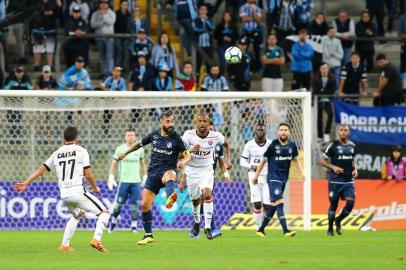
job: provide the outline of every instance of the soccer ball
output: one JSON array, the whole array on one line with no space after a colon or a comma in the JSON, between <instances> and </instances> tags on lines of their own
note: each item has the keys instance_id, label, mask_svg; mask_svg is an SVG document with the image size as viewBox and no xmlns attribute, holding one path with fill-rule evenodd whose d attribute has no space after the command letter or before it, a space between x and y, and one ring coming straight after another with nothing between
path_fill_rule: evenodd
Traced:
<instances>
[{"instance_id":1,"label":"soccer ball","mask_svg":"<svg viewBox=\"0 0 406 270\"><path fill-rule=\"evenodd\" d=\"M231 64L235 64L241 62L242 58L242 53L240 49L237 47L233 46L231 47L230 47L225 51L225 55L224 56L227 63Z\"/></svg>"}]
</instances>

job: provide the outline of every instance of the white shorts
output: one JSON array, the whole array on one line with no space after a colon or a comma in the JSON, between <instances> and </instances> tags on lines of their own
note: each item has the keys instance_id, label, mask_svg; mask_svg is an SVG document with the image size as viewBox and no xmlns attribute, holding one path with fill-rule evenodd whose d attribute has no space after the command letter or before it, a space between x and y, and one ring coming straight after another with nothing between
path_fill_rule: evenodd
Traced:
<instances>
[{"instance_id":1,"label":"white shorts","mask_svg":"<svg viewBox=\"0 0 406 270\"><path fill-rule=\"evenodd\" d=\"M100 200L89 192L88 192L83 193L83 194L75 196L63 198L62 200L70 212L76 217L77 217L80 212L82 209L85 213L89 213L95 215L99 215L101 212L106 210L106 208Z\"/></svg>"},{"instance_id":2,"label":"white shorts","mask_svg":"<svg viewBox=\"0 0 406 270\"><path fill-rule=\"evenodd\" d=\"M267 205L271 205L269 189L268 183L263 179L258 179L258 182L255 186L252 181L254 175L253 174L249 174L249 181L251 197L251 203L260 202ZM261 176L258 178L266 178L265 176Z\"/></svg>"},{"instance_id":3,"label":"white shorts","mask_svg":"<svg viewBox=\"0 0 406 270\"><path fill-rule=\"evenodd\" d=\"M185 171L187 183L189 194L192 200L196 200L200 198L203 190L205 188L213 189L214 181L214 171L212 166L195 168L195 167L186 166Z\"/></svg>"},{"instance_id":4,"label":"white shorts","mask_svg":"<svg viewBox=\"0 0 406 270\"><path fill-rule=\"evenodd\" d=\"M46 37L46 38L43 44L39 44L33 45L33 53L41 53L39 54L46 53L54 53L55 51L55 37Z\"/></svg>"}]
</instances>

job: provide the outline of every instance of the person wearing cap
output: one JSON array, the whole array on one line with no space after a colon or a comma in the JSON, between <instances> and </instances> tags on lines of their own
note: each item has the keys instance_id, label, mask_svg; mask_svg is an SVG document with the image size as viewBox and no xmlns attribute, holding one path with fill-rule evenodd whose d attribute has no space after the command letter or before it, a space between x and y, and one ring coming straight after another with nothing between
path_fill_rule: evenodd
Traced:
<instances>
[{"instance_id":1,"label":"person wearing cap","mask_svg":"<svg viewBox=\"0 0 406 270\"><path fill-rule=\"evenodd\" d=\"M78 9L79 11L82 19L88 23L89 21L90 9L89 5L86 0L75 0L73 1L72 1L69 7L69 15L72 16L75 11L76 13Z\"/></svg>"},{"instance_id":2,"label":"person wearing cap","mask_svg":"<svg viewBox=\"0 0 406 270\"><path fill-rule=\"evenodd\" d=\"M84 67L85 63L83 57L77 57L74 65L70 67L65 71L58 84L58 90L92 90L92 86L90 77L87 71Z\"/></svg>"},{"instance_id":3,"label":"person wearing cap","mask_svg":"<svg viewBox=\"0 0 406 270\"><path fill-rule=\"evenodd\" d=\"M56 90L57 86L57 82L55 78L52 76L51 67L48 65L46 65L42 67L42 74L37 78L36 83L36 89L41 90Z\"/></svg>"},{"instance_id":4,"label":"person wearing cap","mask_svg":"<svg viewBox=\"0 0 406 270\"><path fill-rule=\"evenodd\" d=\"M99 0L99 9L92 14L91 21L91 26L94 30L96 34L114 34L114 26L116 19L116 15L114 11L110 9L108 0ZM98 49L101 65L101 72L105 75L103 76L108 76L113 68L114 62L113 54L114 50L114 40L111 38L97 38L96 41L97 51Z\"/></svg>"},{"instance_id":5,"label":"person wearing cap","mask_svg":"<svg viewBox=\"0 0 406 270\"><path fill-rule=\"evenodd\" d=\"M88 63L88 51L89 47L87 38L82 38L82 36L89 32L89 26L87 21L83 18L82 13L82 9L78 6L72 7L72 14L67 21L65 25L65 31L66 35L74 38L66 41L63 46L66 64L67 66L71 66L75 64L75 59L80 56L84 58L85 63Z\"/></svg>"},{"instance_id":6,"label":"person wearing cap","mask_svg":"<svg viewBox=\"0 0 406 270\"><path fill-rule=\"evenodd\" d=\"M155 70L153 66L147 60L144 52L139 50L138 57L138 62L134 69L131 71L130 76L128 89L132 91L152 91L154 82Z\"/></svg>"},{"instance_id":7,"label":"person wearing cap","mask_svg":"<svg viewBox=\"0 0 406 270\"><path fill-rule=\"evenodd\" d=\"M173 78L175 77L179 69L177 63L176 54L174 49L171 45L169 33L162 32L160 36L157 44L155 44L152 50L151 62L153 66L157 69L161 68L162 66L166 66L169 68L168 75Z\"/></svg>"},{"instance_id":8,"label":"person wearing cap","mask_svg":"<svg viewBox=\"0 0 406 270\"><path fill-rule=\"evenodd\" d=\"M116 12L116 21L114 25L114 32L117 34L127 34L131 33L131 15L128 8L129 5L128 0L123 0L120 4L120 8ZM125 70L128 70L129 49L130 39L128 38L117 38L114 43L115 47L114 56L114 62L115 66L121 67Z\"/></svg>"},{"instance_id":9,"label":"person wearing cap","mask_svg":"<svg viewBox=\"0 0 406 270\"><path fill-rule=\"evenodd\" d=\"M158 76L155 77L154 84L154 90L157 91L171 91L172 89L172 78L167 74L170 72L170 68L165 64L163 64L159 67L159 71Z\"/></svg>"},{"instance_id":10,"label":"person wearing cap","mask_svg":"<svg viewBox=\"0 0 406 270\"><path fill-rule=\"evenodd\" d=\"M392 148L391 155L389 159L384 163L382 168L381 175L383 180L392 180L399 181L406 180L406 159L402 158L402 147L399 145L393 145Z\"/></svg>"},{"instance_id":11,"label":"person wearing cap","mask_svg":"<svg viewBox=\"0 0 406 270\"><path fill-rule=\"evenodd\" d=\"M135 6L132 13L132 17L130 21L130 27L131 33L138 33L140 29L144 29L147 35L151 34L150 33L150 27L147 20L142 13L140 6L136 5L138 6Z\"/></svg>"},{"instance_id":12,"label":"person wearing cap","mask_svg":"<svg viewBox=\"0 0 406 270\"><path fill-rule=\"evenodd\" d=\"M121 75L123 69L122 68L117 66L118 67L114 67L112 71L112 75L106 78L103 83L100 84L102 90L115 91L126 91L127 89L125 80Z\"/></svg>"},{"instance_id":13,"label":"person wearing cap","mask_svg":"<svg viewBox=\"0 0 406 270\"><path fill-rule=\"evenodd\" d=\"M140 28L137 34L137 38L132 41L130 45L130 55L131 53L130 62L130 69L132 69L137 65L139 52L142 52L145 57L146 57L147 61L149 61L151 54L153 45L149 38L148 37L144 28Z\"/></svg>"},{"instance_id":14,"label":"person wearing cap","mask_svg":"<svg viewBox=\"0 0 406 270\"><path fill-rule=\"evenodd\" d=\"M227 66L228 75L231 80L236 91L249 91L251 86L251 73L252 71L254 58L251 54L247 52L248 42L247 37L243 37L237 41L237 47L241 50L242 54L242 59L240 63Z\"/></svg>"}]
</instances>

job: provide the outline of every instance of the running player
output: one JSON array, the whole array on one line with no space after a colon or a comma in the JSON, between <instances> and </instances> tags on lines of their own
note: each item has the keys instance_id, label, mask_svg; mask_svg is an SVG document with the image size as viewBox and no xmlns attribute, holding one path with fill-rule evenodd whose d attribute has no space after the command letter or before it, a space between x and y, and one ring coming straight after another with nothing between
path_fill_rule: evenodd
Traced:
<instances>
[{"instance_id":1,"label":"running player","mask_svg":"<svg viewBox=\"0 0 406 270\"><path fill-rule=\"evenodd\" d=\"M109 233L113 232L117 224L117 220L123 206L126 202L128 197L131 213L131 230L133 233L137 233L137 225L138 211L141 192L141 185L146 181L146 165L144 159L144 149L141 148L127 156L122 162L118 163L119 154L123 153L132 145L136 142L136 132L132 129L127 129L125 132L124 139L125 143L117 147L114 153L113 158L109 172L108 185L109 190L113 190L114 187L117 186L114 175L118 167L119 184L113 205L113 210L110 224ZM142 182L141 175L144 177Z\"/></svg>"},{"instance_id":2,"label":"running player","mask_svg":"<svg viewBox=\"0 0 406 270\"><path fill-rule=\"evenodd\" d=\"M263 215L268 211L271 204L270 200L269 187L267 181L267 165L265 162L264 167L258 178L258 184L254 185L253 180L257 167L269 146L272 141L266 138L266 127L264 123L258 123L255 129L255 138L246 143L240 158L240 163L241 167L248 169L248 177L251 195L251 202L254 206L253 213L254 221L258 229L262 222Z\"/></svg>"},{"instance_id":3,"label":"running player","mask_svg":"<svg viewBox=\"0 0 406 270\"><path fill-rule=\"evenodd\" d=\"M203 210L205 223L204 226L204 230L206 237L210 240L214 238L212 234L211 225L212 217L214 208L213 203L212 193L214 182L214 171L213 167L214 161L214 153L216 145L220 144L224 145L226 156L226 163L229 163L230 157L230 148L227 141L221 133L209 130L210 122L209 116L203 112L198 115L198 128L196 129L186 131L182 137L187 147L192 149L191 153L192 159L186 164L185 171L189 194L192 200L193 210L193 214L195 223L190 233L195 237L199 236L200 226L200 220L201 196L203 196ZM227 182L231 184L231 180L227 170L224 170L223 174Z\"/></svg>"},{"instance_id":4,"label":"running player","mask_svg":"<svg viewBox=\"0 0 406 270\"><path fill-rule=\"evenodd\" d=\"M289 178L289 172L292 159L295 163L297 168L303 177L303 170L298 159L298 150L296 144L289 139L290 133L290 126L285 123L280 123L278 129L278 139L272 141L258 165L253 181L256 186L259 176L266 162L268 162L268 170L267 179L270 191L271 205L263 220L261 225L257 231L257 235L261 237L265 237L264 229L277 211L278 218L283 230L285 237L292 237L296 235L296 231L290 231L287 226L286 219L284 213L284 206L283 193L287 182Z\"/></svg>"},{"instance_id":5,"label":"running player","mask_svg":"<svg viewBox=\"0 0 406 270\"><path fill-rule=\"evenodd\" d=\"M328 217L329 223L327 233L328 236L334 236L333 225L335 221L337 234L342 235L341 221L350 214L354 206L355 196L354 179L358 177L358 173L355 167L354 160L356 153L355 148L355 144L349 140L350 133L349 126L344 124L340 124L338 130L338 135L339 139L330 144L323 153L320 164L330 170L328 178L329 184L329 194L330 206L328 212ZM335 217L336 212L340 198L346 201L346 204L338 217ZM327 161L331 158L331 163Z\"/></svg>"},{"instance_id":6,"label":"running player","mask_svg":"<svg viewBox=\"0 0 406 270\"><path fill-rule=\"evenodd\" d=\"M80 218L86 213L90 213L98 216L94 236L89 245L101 252L109 252L102 244L101 239L103 232L107 225L110 216L108 211L98 198L93 195L86 190L82 184L85 177L96 194L101 192L95 181L90 167L89 156L87 150L77 144L78 138L78 130L74 127L67 127L64 131L64 145L54 152L45 163L38 168L28 179L21 183L14 183L13 188L20 193L25 191L31 183L41 176L45 172L50 171L54 166L58 178L61 198L63 202L72 214L72 216L67 223L64 234L62 243L58 250L62 252L69 252L74 250L70 246L70 241L77 227Z\"/></svg>"},{"instance_id":7,"label":"running player","mask_svg":"<svg viewBox=\"0 0 406 270\"><path fill-rule=\"evenodd\" d=\"M182 169L190 159L190 155L185 146L179 134L174 131L174 121L172 111L166 111L161 114L160 119L160 129L151 132L141 140L132 145L127 151L119 156L118 160L123 160L129 154L148 144L152 144L151 155L147 179L142 194L142 199L141 203L142 209L142 217L145 233L143 237L137 244L142 245L154 242L152 231L152 220L153 218L151 209L155 197L159 192L161 188L165 187L167 197L166 204L166 208L171 208L176 201L178 196L175 190L177 177L176 168ZM179 155L184 158L178 161Z\"/></svg>"}]
</instances>

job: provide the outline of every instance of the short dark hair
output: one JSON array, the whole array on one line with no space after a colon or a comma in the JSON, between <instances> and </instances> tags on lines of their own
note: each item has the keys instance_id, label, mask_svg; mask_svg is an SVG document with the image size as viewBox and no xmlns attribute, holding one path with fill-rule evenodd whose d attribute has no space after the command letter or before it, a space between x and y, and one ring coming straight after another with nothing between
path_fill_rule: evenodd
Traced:
<instances>
[{"instance_id":1,"label":"short dark hair","mask_svg":"<svg viewBox=\"0 0 406 270\"><path fill-rule=\"evenodd\" d=\"M335 29L337 29L335 27L331 26L329 26L328 29L328 31Z\"/></svg>"},{"instance_id":2,"label":"short dark hair","mask_svg":"<svg viewBox=\"0 0 406 270\"><path fill-rule=\"evenodd\" d=\"M78 136L78 131L76 127L68 126L64 131L63 133L64 139L66 142L70 142L76 140Z\"/></svg>"},{"instance_id":3,"label":"short dark hair","mask_svg":"<svg viewBox=\"0 0 406 270\"><path fill-rule=\"evenodd\" d=\"M300 34L301 33L306 33L307 34L308 33L308 29L306 28L303 28L299 29L298 33Z\"/></svg>"},{"instance_id":4,"label":"short dark hair","mask_svg":"<svg viewBox=\"0 0 406 270\"><path fill-rule=\"evenodd\" d=\"M356 51L355 51L351 53L351 56L355 55L360 56L358 52Z\"/></svg>"},{"instance_id":5,"label":"short dark hair","mask_svg":"<svg viewBox=\"0 0 406 270\"><path fill-rule=\"evenodd\" d=\"M290 131L290 125L284 122L283 122L279 124L278 129L282 126L286 126Z\"/></svg>"},{"instance_id":6,"label":"short dark hair","mask_svg":"<svg viewBox=\"0 0 406 270\"><path fill-rule=\"evenodd\" d=\"M381 53L376 56L376 61L385 60L387 59L385 54L383 53Z\"/></svg>"},{"instance_id":7,"label":"short dark hair","mask_svg":"<svg viewBox=\"0 0 406 270\"><path fill-rule=\"evenodd\" d=\"M126 129L124 134L126 134L128 132L135 132L133 133L137 136L138 135L136 131L134 131L136 130L132 128L128 128ZM128 0L123 0L126 1Z\"/></svg>"},{"instance_id":8,"label":"short dark hair","mask_svg":"<svg viewBox=\"0 0 406 270\"><path fill-rule=\"evenodd\" d=\"M173 112L170 110L169 110L162 112L160 115L160 120L161 120L166 117L170 117L173 116Z\"/></svg>"},{"instance_id":9,"label":"short dark hair","mask_svg":"<svg viewBox=\"0 0 406 270\"><path fill-rule=\"evenodd\" d=\"M192 62L190 61L185 61L183 65L183 67L184 67L189 64L193 66Z\"/></svg>"},{"instance_id":10,"label":"short dark hair","mask_svg":"<svg viewBox=\"0 0 406 270\"><path fill-rule=\"evenodd\" d=\"M261 120L257 122L256 127L261 126L266 127L265 121Z\"/></svg>"}]
</instances>

